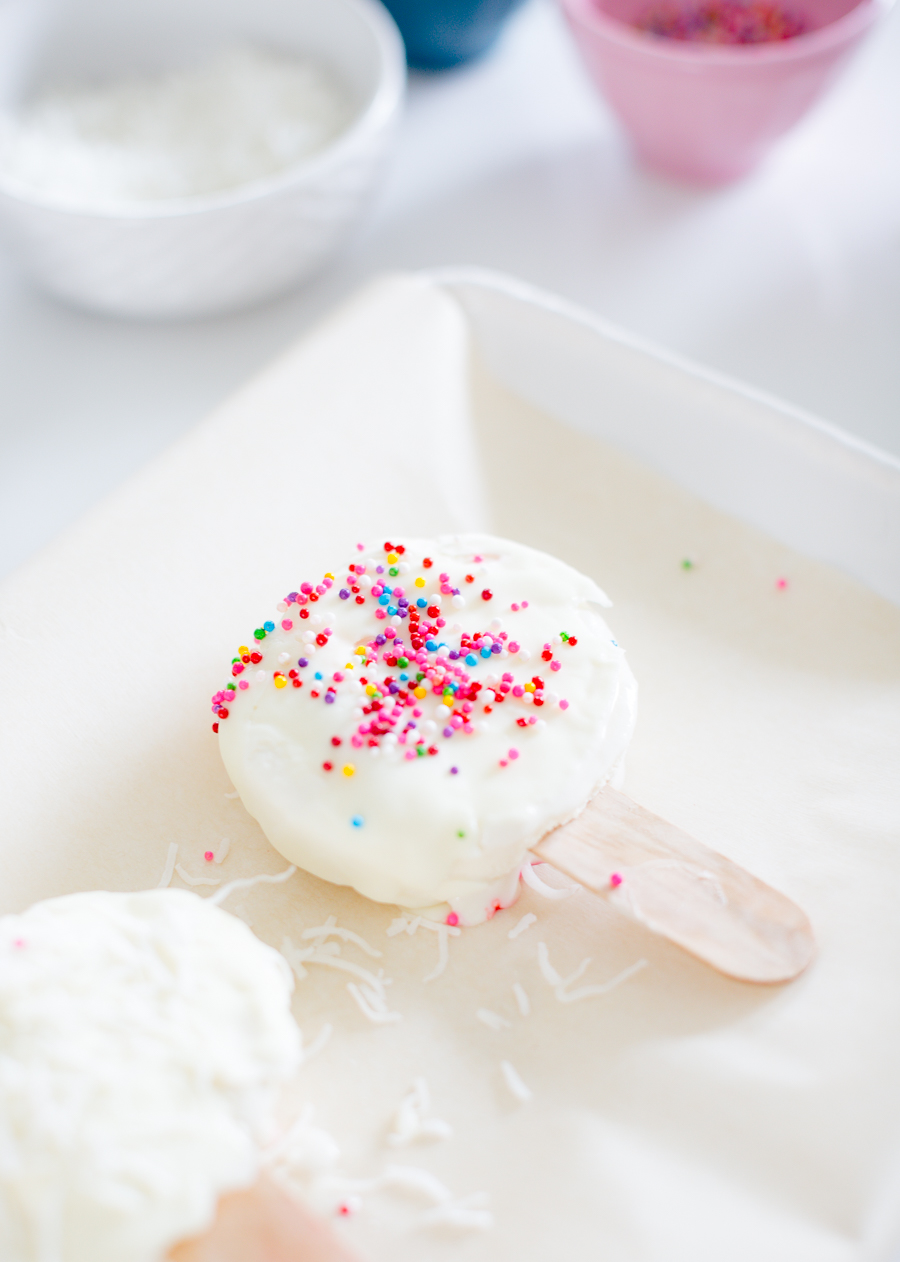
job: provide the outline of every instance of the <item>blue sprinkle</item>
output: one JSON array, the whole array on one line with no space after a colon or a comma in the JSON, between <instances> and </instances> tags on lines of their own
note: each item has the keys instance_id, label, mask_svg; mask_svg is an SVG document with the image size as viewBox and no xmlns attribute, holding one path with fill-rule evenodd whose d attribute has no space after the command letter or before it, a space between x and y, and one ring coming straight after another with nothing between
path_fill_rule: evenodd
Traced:
<instances>
[{"instance_id":1,"label":"blue sprinkle","mask_svg":"<svg viewBox=\"0 0 900 1262\"><path fill-rule=\"evenodd\" d=\"M468 666L473 667L477 665L477 658L472 654L470 653L466 655L465 661Z\"/></svg>"},{"instance_id":2,"label":"blue sprinkle","mask_svg":"<svg viewBox=\"0 0 900 1262\"><path fill-rule=\"evenodd\" d=\"M390 596L385 593L381 595L378 599L380 605L385 606L390 603Z\"/></svg>"},{"instance_id":3,"label":"blue sprinkle","mask_svg":"<svg viewBox=\"0 0 900 1262\"><path fill-rule=\"evenodd\" d=\"M343 600L348 599L350 595L350 591L346 588L342 588L339 592L339 597Z\"/></svg>"},{"instance_id":4,"label":"blue sprinkle","mask_svg":"<svg viewBox=\"0 0 900 1262\"><path fill-rule=\"evenodd\" d=\"M491 655L492 649L487 647L480 650L480 654L482 658L489 658Z\"/></svg>"},{"instance_id":5,"label":"blue sprinkle","mask_svg":"<svg viewBox=\"0 0 900 1262\"><path fill-rule=\"evenodd\" d=\"M407 681L409 677L406 673L400 673L399 678L402 681Z\"/></svg>"},{"instance_id":6,"label":"blue sprinkle","mask_svg":"<svg viewBox=\"0 0 900 1262\"><path fill-rule=\"evenodd\" d=\"M417 608L423 609L427 607L427 601L423 598L419 598L416 602Z\"/></svg>"},{"instance_id":7,"label":"blue sprinkle","mask_svg":"<svg viewBox=\"0 0 900 1262\"><path fill-rule=\"evenodd\" d=\"M263 624L265 632L273 632L275 628L274 622L268 621Z\"/></svg>"},{"instance_id":8,"label":"blue sprinkle","mask_svg":"<svg viewBox=\"0 0 900 1262\"><path fill-rule=\"evenodd\" d=\"M316 680L322 680L323 676L321 672L316 672L314 676Z\"/></svg>"},{"instance_id":9,"label":"blue sprinkle","mask_svg":"<svg viewBox=\"0 0 900 1262\"><path fill-rule=\"evenodd\" d=\"M618 647L618 645L616 641L615 640L611 640L611 642L614 646Z\"/></svg>"},{"instance_id":10,"label":"blue sprinkle","mask_svg":"<svg viewBox=\"0 0 900 1262\"><path fill-rule=\"evenodd\" d=\"M387 611L389 616L395 616L398 612L398 608L392 605L388 605Z\"/></svg>"},{"instance_id":11,"label":"blue sprinkle","mask_svg":"<svg viewBox=\"0 0 900 1262\"><path fill-rule=\"evenodd\" d=\"M351 818L351 823L353 827L357 828L361 828L364 824L364 817L357 815Z\"/></svg>"},{"instance_id":12,"label":"blue sprinkle","mask_svg":"<svg viewBox=\"0 0 900 1262\"><path fill-rule=\"evenodd\" d=\"M329 691L326 694L324 699L326 703L331 704L335 701L335 694Z\"/></svg>"},{"instance_id":13,"label":"blue sprinkle","mask_svg":"<svg viewBox=\"0 0 900 1262\"><path fill-rule=\"evenodd\" d=\"M437 642L431 639L425 641L425 646L426 650L430 651L434 651L438 648Z\"/></svg>"},{"instance_id":14,"label":"blue sprinkle","mask_svg":"<svg viewBox=\"0 0 900 1262\"><path fill-rule=\"evenodd\" d=\"M298 661L298 666L303 668L309 665L308 661L305 657L301 657Z\"/></svg>"}]
</instances>

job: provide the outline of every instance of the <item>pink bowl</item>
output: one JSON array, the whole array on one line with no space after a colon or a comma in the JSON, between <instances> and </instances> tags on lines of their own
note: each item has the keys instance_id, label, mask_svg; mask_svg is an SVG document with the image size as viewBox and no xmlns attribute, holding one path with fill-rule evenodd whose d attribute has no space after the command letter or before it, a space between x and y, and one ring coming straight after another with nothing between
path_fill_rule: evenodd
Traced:
<instances>
[{"instance_id":1,"label":"pink bowl","mask_svg":"<svg viewBox=\"0 0 900 1262\"><path fill-rule=\"evenodd\" d=\"M777 138L793 126L827 88L876 18L890 7L891 0L786 0L786 7L801 14L813 28L801 35L778 42L736 45L702 44L652 36L638 30L631 24L649 9L650 0L559 0L592 78L627 130L640 158L649 167L676 177L706 184L723 183L741 176L755 167Z\"/></svg>"}]
</instances>

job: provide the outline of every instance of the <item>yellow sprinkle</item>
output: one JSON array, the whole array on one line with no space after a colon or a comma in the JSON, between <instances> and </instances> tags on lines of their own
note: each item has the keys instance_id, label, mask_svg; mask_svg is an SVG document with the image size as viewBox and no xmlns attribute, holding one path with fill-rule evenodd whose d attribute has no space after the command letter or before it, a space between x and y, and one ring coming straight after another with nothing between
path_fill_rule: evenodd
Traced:
<instances>
[{"instance_id":1,"label":"yellow sprinkle","mask_svg":"<svg viewBox=\"0 0 900 1262\"><path fill-rule=\"evenodd\" d=\"M534 692L536 689L536 685L531 682L524 684L525 691Z\"/></svg>"},{"instance_id":2,"label":"yellow sprinkle","mask_svg":"<svg viewBox=\"0 0 900 1262\"><path fill-rule=\"evenodd\" d=\"M451 695L443 698L442 697L442 701L445 706L452 709L454 704L454 699Z\"/></svg>"},{"instance_id":3,"label":"yellow sprinkle","mask_svg":"<svg viewBox=\"0 0 900 1262\"><path fill-rule=\"evenodd\" d=\"M414 580L414 585L419 588L424 587L426 582L425 578L420 576Z\"/></svg>"},{"instance_id":4,"label":"yellow sprinkle","mask_svg":"<svg viewBox=\"0 0 900 1262\"><path fill-rule=\"evenodd\" d=\"M334 580L334 574L330 572L327 572L324 576L324 577L329 579Z\"/></svg>"},{"instance_id":5,"label":"yellow sprinkle","mask_svg":"<svg viewBox=\"0 0 900 1262\"><path fill-rule=\"evenodd\" d=\"M374 697L378 689L373 685L369 684L366 689L366 694L370 697Z\"/></svg>"},{"instance_id":6,"label":"yellow sprinkle","mask_svg":"<svg viewBox=\"0 0 900 1262\"><path fill-rule=\"evenodd\" d=\"M395 564L399 559L398 554L392 552L388 554L387 559L390 564Z\"/></svg>"},{"instance_id":7,"label":"yellow sprinkle","mask_svg":"<svg viewBox=\"0 0 900 1262\"><path fill-rule=\"evenodd\" d=\"M354 664L349 662L347 663L346 664L346 669L351 670L355 669L354 668Z\"/></svg>"},{"instance_id":8,"label":"yellow sprinkle","mask_svg":"<svg viewBox=\"0 0 900 1262\"><path fill-rule=\"evenodd\" d=\"M250 649L246 646L241 646L238 650L238 654L241 655L250 654Z\"/></svg>"},{"instance_id":9,"label":"yellow sprinkle","mask_svg":"<svg viewBox=\"0 0 900 1262\"><path fill-rule=\"evenodd\" d=\"M418 699L422 699L427 695L424 687L419 686L414 690L414 694Z\"/></svg>"},{"instance_id":10,"label":"yellow sprinkle","mask_svg":"<svg viewBox=\"0 0 900 1262\"><path fill-rule=\"evenodd\" d=\"M287 679L282 675L276 675L274 678L275 687L280 688L284 688L287 684Z\"/></svg>"},{"instance_id":11,"label":"yellow sprinkle","mask_svg":"<svg viewBox=\"0 0 900 1262\"><path fill-rule=\"evenodd\" d=\"M346 764L343 768L343 773L346 777L350 777L354 775L355 771L355 766L352 764Z\"/></svg>"},{"instance_id":12,"label":"yellow sprinkle","mask_svg":"<svg viewBox=\"0 0 900 1262\"><path fill-rule=\"evenodd\" d=\"M366 653L366 649L361 646L356 648L355 654L359 656L365 657Z\"/></svg>"}]
</instances>

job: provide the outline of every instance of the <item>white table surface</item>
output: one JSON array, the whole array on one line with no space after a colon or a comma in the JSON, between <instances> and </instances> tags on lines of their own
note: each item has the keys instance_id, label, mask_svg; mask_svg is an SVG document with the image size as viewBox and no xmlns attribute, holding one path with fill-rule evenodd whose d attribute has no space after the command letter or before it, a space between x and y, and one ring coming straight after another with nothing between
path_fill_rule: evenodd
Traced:
<instances>
[{"instance_id":1,"label":"white table surface","mask_svg":"<svg viewBox=\"0 0 900 1262\"><path fill-rule=\"evenodd\" d=\"M509 272L585 305L641 335L792 401L897 454L900 447L900 11L884 22L835 89L751 179L720 191L697 191L652 178L635 167L616 122L589 86L552 0L528 0L486 61L443 76L412 76L406 119L379 197L351 247L330 271L298 294L238 316L185 324L157 325L108 320L65 308L35 292L17 273L14 260L0 259L0 577L29 557L76 517L175 438L332 305L376 272L450 264L477 264Z\"/></svg>"}]
</instances>

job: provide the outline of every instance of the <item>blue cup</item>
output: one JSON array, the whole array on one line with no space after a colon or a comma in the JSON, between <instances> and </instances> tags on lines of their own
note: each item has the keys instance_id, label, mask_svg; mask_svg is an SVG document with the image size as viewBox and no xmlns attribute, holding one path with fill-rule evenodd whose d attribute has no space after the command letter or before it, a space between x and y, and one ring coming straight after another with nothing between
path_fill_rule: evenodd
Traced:
<instances>
[{"instance_id":1,"label":"blue cup","mask_svg":"<svg viewBox=\"0 0 900 1262\"><path fill-rule=\"evenodd\" d=\"M449 68L481 55L493 44L507 16L523 0L382 0L398 25L404 39L409 67L419 69L436 70Z\"/></svg>"}]
</instances>

